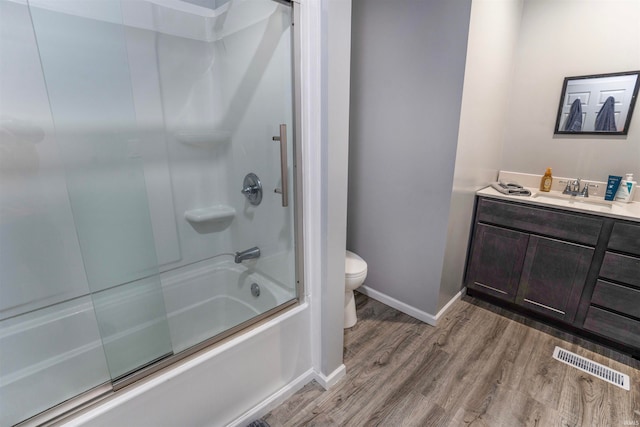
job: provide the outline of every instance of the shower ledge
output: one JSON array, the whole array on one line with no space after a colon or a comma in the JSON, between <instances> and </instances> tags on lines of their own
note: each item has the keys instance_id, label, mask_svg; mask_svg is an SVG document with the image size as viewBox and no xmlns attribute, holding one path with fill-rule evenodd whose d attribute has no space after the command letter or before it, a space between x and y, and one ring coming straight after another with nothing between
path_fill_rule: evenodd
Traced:
<instances>
[{"instance_id":1,"label":"shower ledge","mask_svg":"<svg viewBox=\"0 0 640 427\"><path fill-rule=\"evenodd\" d=\"M235 209L226 205L216 205L213 206L189 210L185 212L184 216L189 222L196 223L223 221L234 217L236 213Z\"/></svg>"}]
</instances>

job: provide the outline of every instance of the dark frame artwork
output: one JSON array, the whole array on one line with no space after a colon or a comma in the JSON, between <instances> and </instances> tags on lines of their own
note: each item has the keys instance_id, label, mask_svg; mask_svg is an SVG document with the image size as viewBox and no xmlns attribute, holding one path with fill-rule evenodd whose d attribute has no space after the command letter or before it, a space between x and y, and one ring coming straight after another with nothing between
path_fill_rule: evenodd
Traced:
<instances>
[{"instance_id":1,"label":"dark frame artwork","mask_svg":"<svg viewBox=\"0 0 640 427\"><path fill-rule=\"evenodd\" d=\"M553 134L576 135L627 135L640 85L640 71L624 72L570 77L566 77L563 83L555 126ZM618 121L624 122L622 126Z\"/></svg>"}]
</instances>

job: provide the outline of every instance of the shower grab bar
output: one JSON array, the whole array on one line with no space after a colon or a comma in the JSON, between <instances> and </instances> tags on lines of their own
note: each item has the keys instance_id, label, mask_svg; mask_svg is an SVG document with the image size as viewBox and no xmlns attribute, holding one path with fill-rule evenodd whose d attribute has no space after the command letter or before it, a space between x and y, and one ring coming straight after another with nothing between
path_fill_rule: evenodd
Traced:
<instances>
[{"instance_id":1,"label":"shower grab bar","mask_svg":"<svg viewBox=\"0 0 640 427\"><path fill-rule=\"evenodd\" d=\"M280 124L279 131L280 135L272 137L273 141L280 141L280 151L281 173L281 189L276 188L273 192L282 194L282 206L287 208L288 204L288 182L287 147L286 124Z\"/></svg>"}]
</instances>

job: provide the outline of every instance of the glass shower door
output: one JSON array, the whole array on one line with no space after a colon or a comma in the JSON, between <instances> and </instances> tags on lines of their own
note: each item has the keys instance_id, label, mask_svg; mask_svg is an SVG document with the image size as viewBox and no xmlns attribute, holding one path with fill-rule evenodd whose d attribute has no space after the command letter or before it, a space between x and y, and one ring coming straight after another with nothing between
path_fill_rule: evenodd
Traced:
<instances>
[{"instance_id":1,"label":"glass shower door","mask_svg":"<svg viewBox=\"0 0 640 427\"><path fill-rule=\"evenodd\" d=\"M292 8L270 0L192 0L183 4L183 13L195 22L204 24L191 27L159 22L153 42L157 54L158 80L162 101L162 113L167 144L167 160L171 175L174 209L181 246L180 259L168 262L161 267L166 282L165 293L174 351L184 350L208 337L216 336L296 298L293 175L293 127ZM258 258L243 259L242 254L258 247ZM289 192L282 195L282 177ZM194 290L188 297L184 290L189 288Z\"/></svg>"},{"instance_id":2,"label":"glass shower door","mask_svg":"<svg viewBox=\"0 0 640 427\"><path fill-rule=\"evenodd\" d=\"M68 1L56 3L64 10L50 10L43 4L30 8L58 144L63 159L68 194L89 288L111 378L115 379L172 353L172 349L161 286L145 181L144 168L138 145L141 130L137 125L128 63L127 46L120 2L112 1Z\"/></svg>"},{"instance_id":3,"label":"glass shower door","mask_svg":"<svg viewBox=\"0 0 640 427\"><path fill-rule=\"evenodd\" d=\"M32 20L57 137L65 167L66 183L82 258L111 377L116 380L146 365L224 334L297 297L294 221L292 7L270 0L174 0L168 8L167 2L102 0L88 2L81 0L30 0Z\"/></svg>"},{"instance_id":4,"label":"glass shower door","mask_svg":"<svg viewBox=\"0 0 640 427\"><path fill-rule=\"evenodd\" d=\"M23 2L0 0L0 34L5 62L1 62L0 147L0 360L0 424L12 425L85 392L97 394L120 387L150 371L231 334L293 302L297 296L293 110L292 7L270 0L30 0Z\"/></svg>"}]
</instances>

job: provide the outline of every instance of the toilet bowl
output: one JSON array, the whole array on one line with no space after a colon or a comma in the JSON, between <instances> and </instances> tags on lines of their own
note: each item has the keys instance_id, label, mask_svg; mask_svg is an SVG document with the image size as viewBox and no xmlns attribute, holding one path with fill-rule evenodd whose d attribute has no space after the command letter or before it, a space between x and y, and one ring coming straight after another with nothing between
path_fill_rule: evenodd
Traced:
<instances>
[{"instance_id":1,"label":"toilet bowl","mask_svg":"<svg viewBox=\"0 0 640 427\"><path fill-rule=\"evenodd\" d=\"M354 326L357 321L355 305L354 293L353 291L362 285L367 275L367 264L361 257L354 253L346 250L345 275L345 292L344 315L344 328L349 328Z\"/></svg>"}]
</instances>

